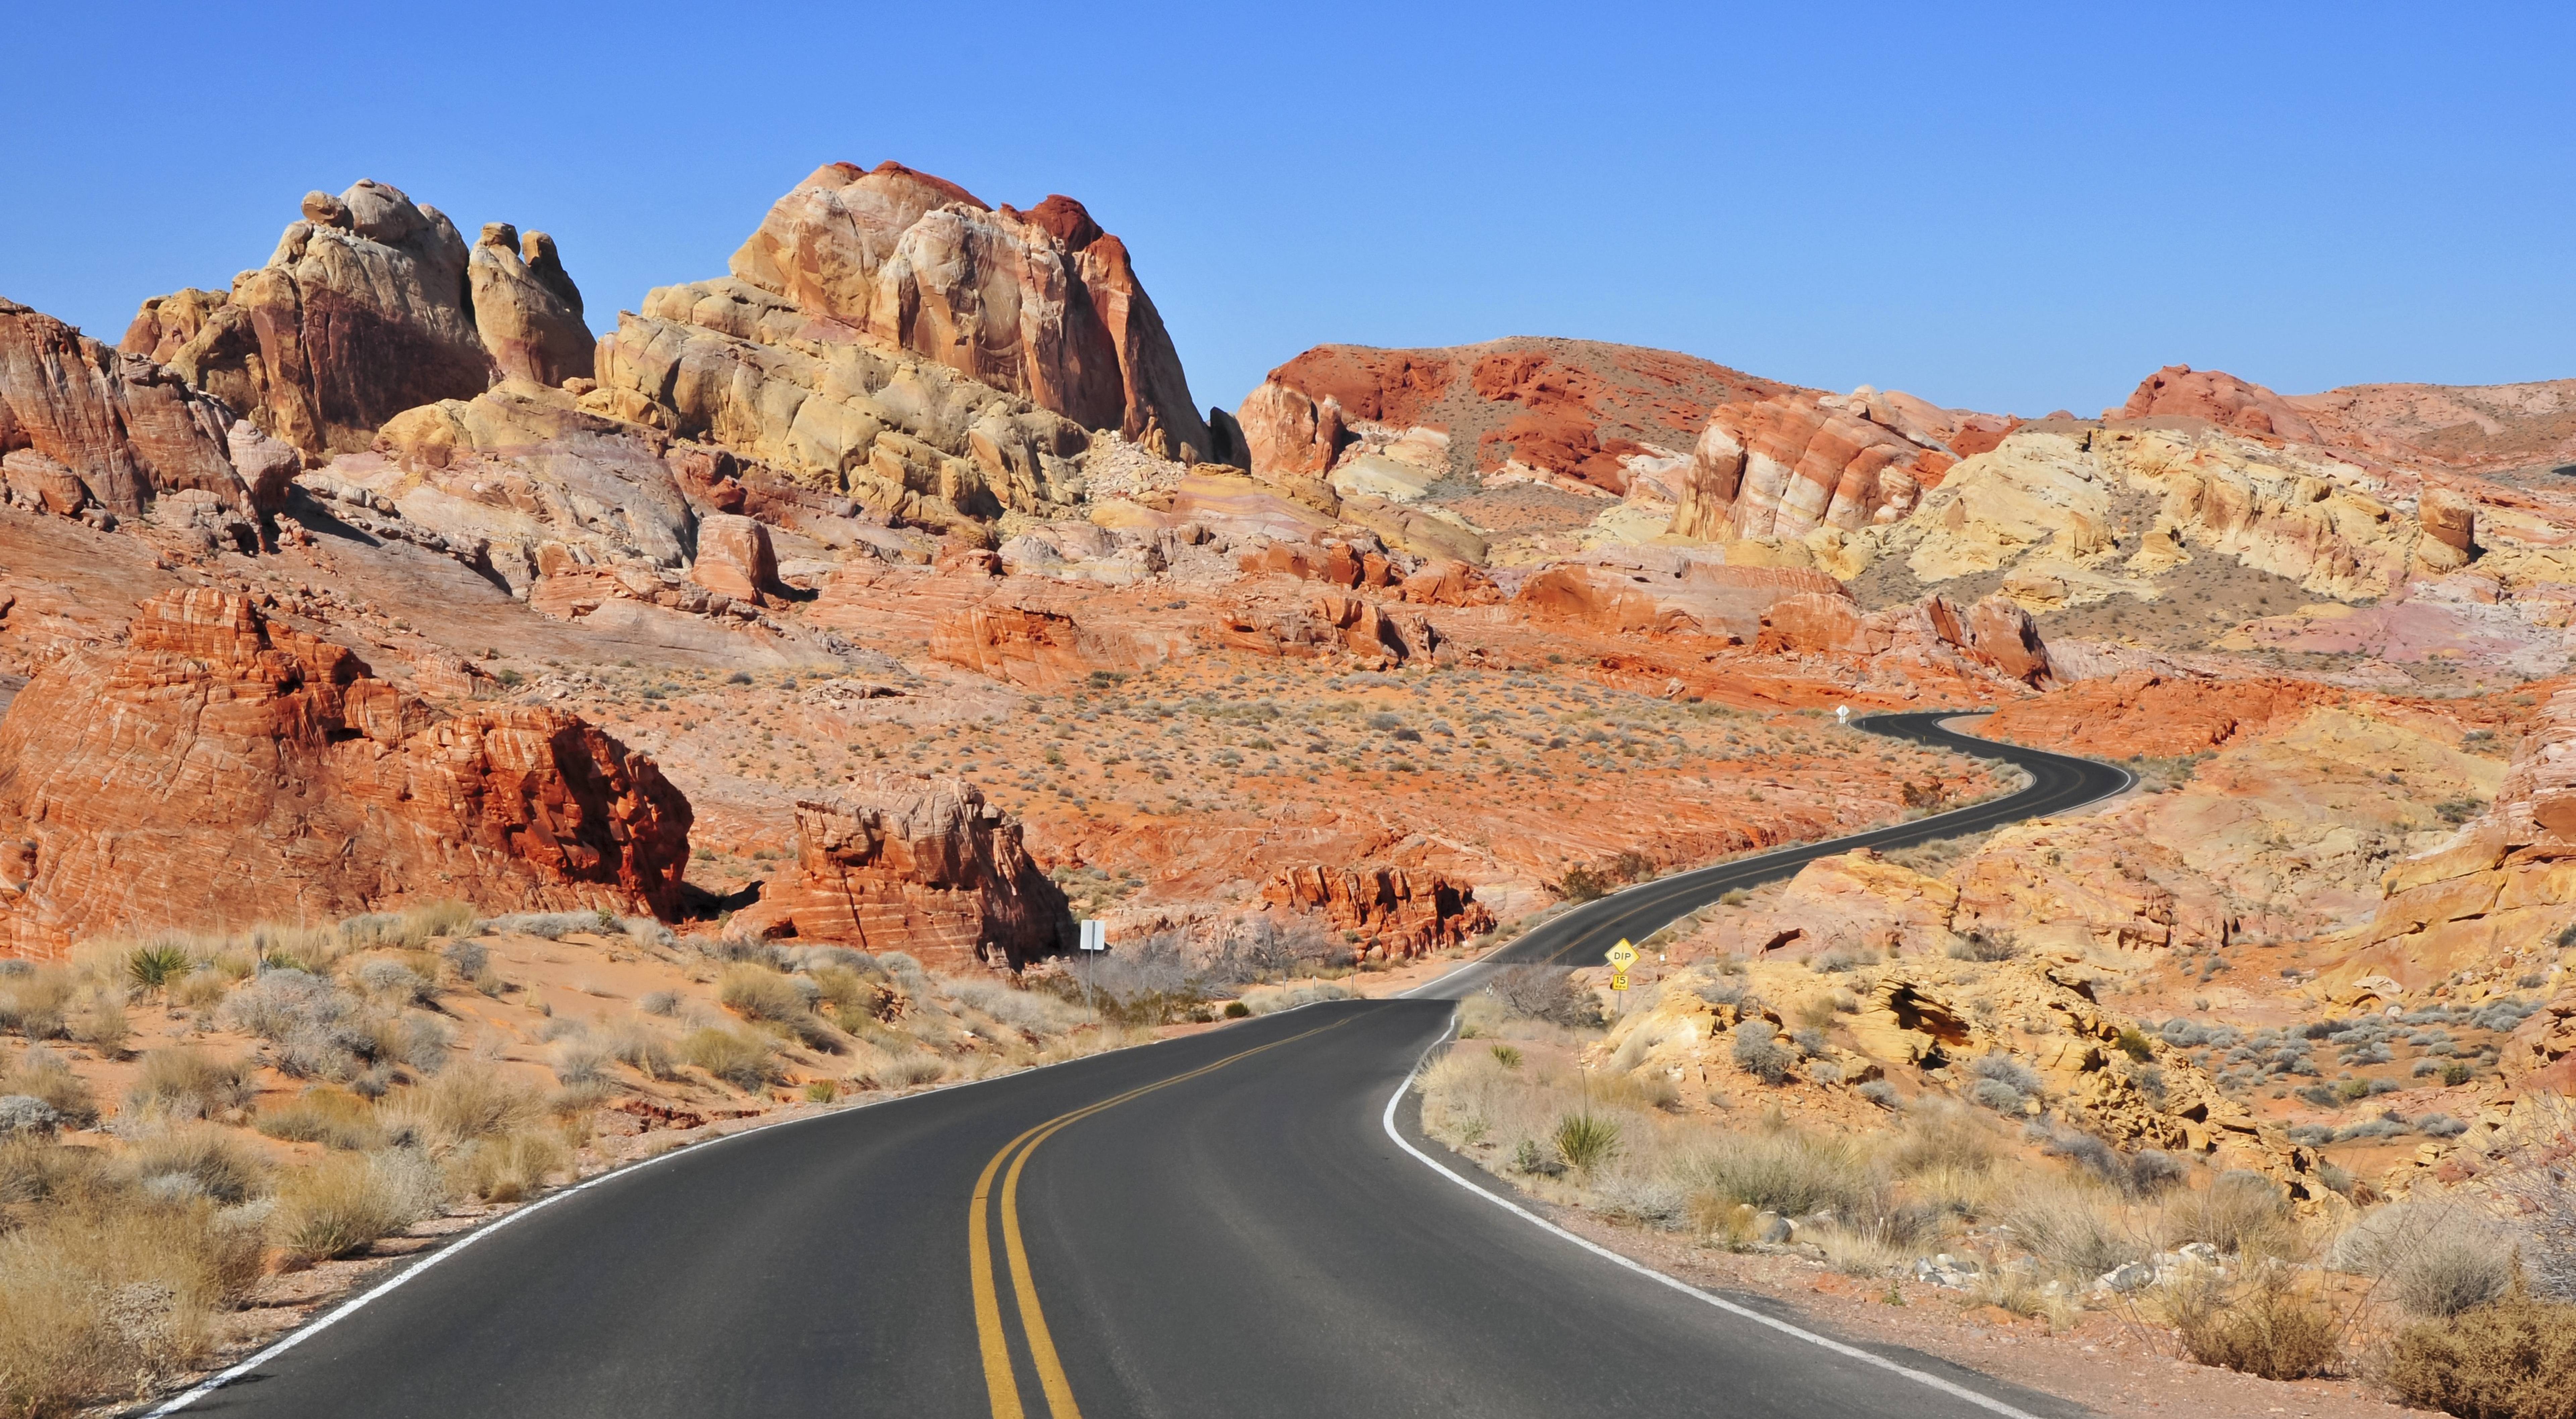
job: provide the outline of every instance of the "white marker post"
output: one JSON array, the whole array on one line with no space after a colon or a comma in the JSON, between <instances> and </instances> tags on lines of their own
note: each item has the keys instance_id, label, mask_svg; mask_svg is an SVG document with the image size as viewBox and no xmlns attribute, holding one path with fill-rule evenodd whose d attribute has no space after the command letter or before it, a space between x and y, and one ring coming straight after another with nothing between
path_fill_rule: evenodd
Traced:
<instances>
[{"instance_id":1,"label":"white marker post","mask_svg":"<svg viewBox=\"0 0 2576 1419\"><path fill-rule=\"evenodd\" d=\"M1090 953L1101 953L1106 951L1105 922L1098 919L1083 919L1078 922L1080 931L1079 950L1088 957ZM1085 1001L1087 1009L1092 1007L1091 983L1088 978L1089 970L1087 965L1084 969Z\"/></svg>"},{"instance_id":2,"label":"white marker post","mask_svg":"<svg viewBox=\"0 0 2576 1419\"><path fill-rule=\"evenodd\" d=\"M1847 726L1849 722L1850 712L1848 705L1838 705L1835 711L1839 725Z\"/></svg>"}]
</instances>

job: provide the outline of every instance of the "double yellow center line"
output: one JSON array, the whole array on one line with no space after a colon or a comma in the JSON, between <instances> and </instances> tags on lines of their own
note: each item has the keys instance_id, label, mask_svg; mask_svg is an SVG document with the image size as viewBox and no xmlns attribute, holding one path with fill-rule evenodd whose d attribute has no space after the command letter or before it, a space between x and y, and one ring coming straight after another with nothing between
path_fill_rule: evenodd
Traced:
<instances>
[{"instance_id":1,"label":"double yellow center line","mask_svg":"<svg viewBox=\"0 0 2576 1419\"><path fill-rule=\"evenodd\" d=\"M1000 1210L1003 1244L1020 1321L1051 1419L1079 1419L1079 1412L1044 1318L1028 1262L1017 1211L1018 1188L1023 1169L1038 1146L1070 1124L1143 1095L1200 1077L1243 1059L1340 1026L1344 1020L1233 1054L1207 1065L1057 1116L1023 1132L990 1158L975 1183L969 1221L970 1266L976 1324L993 1419L1026 1419L1005 1329L992 1257L991 1220L994 1179L1001 1176Z\"/></svg>"}]
</instances>

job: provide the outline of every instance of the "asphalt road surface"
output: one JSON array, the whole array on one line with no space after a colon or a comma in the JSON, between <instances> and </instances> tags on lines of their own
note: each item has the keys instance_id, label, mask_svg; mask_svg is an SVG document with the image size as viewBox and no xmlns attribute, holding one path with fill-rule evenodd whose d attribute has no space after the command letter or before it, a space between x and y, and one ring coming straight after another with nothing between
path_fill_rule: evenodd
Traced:
<instances>
[{"instance_id":1,"label":"asphalt road surface","mask_svg":"<svg viewBox=\"0 0 2576 1419\"><path fill-rule=\"evenodd\" d=\"M1841 1343L1794 1328L1765 1298L1711 1298L1612 1261L1492 1201L1488 1181L1434 1146L1422 1154L1404 1081L1451 1025L1445 998L1320 1005L1154 1045L741 1134L595 1180L450 1246L213 1388L158 1411L282 1419L860 1415L1019 1416L1856 1416L2075 1415L2075 1407L1897 1348ZM2025 793L1940 818L1670 878L1575 909L1512 944L1513 959L1580 959L1620 933L1637 938L1716 895L1846 845L1899 843L2069 807L2125 784L2117 769L1968 741L2033 770ZM1940 742L1930 716L1899 716L1868 727Z\"/></svg>"}]
</instances>

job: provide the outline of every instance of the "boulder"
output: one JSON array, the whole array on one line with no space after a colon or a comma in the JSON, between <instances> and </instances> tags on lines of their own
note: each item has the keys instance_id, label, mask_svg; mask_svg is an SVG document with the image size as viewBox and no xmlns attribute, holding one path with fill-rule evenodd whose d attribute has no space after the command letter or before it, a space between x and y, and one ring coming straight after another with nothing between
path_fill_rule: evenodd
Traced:
<instances>
[{"instance_id":1,"label":"boulder","mask_svg":"<svg viewBox=\"0 0 2576 1419\"><path fill-rule=\"evenodd\" d=\"M762 937L850 943L863 951L907 951L933 970L958 971L976 965L1013 971L1076 946L1075 924L1065 895L1024 850L1020 828L965 781L896 772L869 772L834 792L795 803L799 853L793 877L766 890L760 903L735 914L732 928Z\"/></svg>"},{"instance_id":2,"label":"boulder","mask_svg":"<svg viewBox=\"0 0 2576 1419\"><path fill-rule=\"evenodd\" d=\"M446 714L377 677L347 649L269 620L250 599L193 587L146 601L121 649L73 657L38 674L0 718L0 841L23 842L17 891L0 895L0 935L20 953L56 954L81 937L270 920L329 919L408 900L459 896L491 910L598 907L672 915L679 909L692 811L651 761L576 717L553 709L509 706Z\"/></svg>"},{"instance_id":3,"label":"boulder","mask_svg":"<svg viewBox=\"0 0 2576 1419\"><path fill-rule=\"evenodd\" d=\"M690 575L700 585L742 601L760 604L783 591L768 528L749 517L732 514L713 514L700 518L697 533L697 556Z\"/></svg>"},{"instance_id":4,"label":"boulder","mask_svg":"<svg viewBox=\"0 0 2576 1419\"><path fill-rule=\"evenodd\" d=\"M1163 660L1163 654L1130 635L1096 634L1063 611L1034 606L999 603L967 607L941 616L934 622L930 642L931 657L1009 683L1033 689L1054 689L1078 682L1094 671L1133 672Z\"/></svg>"},{"instance_id":5,"label":"boulder","mask_svg":"<svg viewBox=\"0 0 2576 1419\"><path fill-rule=\"evenodd\" d=\"M231 420L221 405L200 395L169 370L147 358L119 354L59 320L0 298L0 459L6 459L11 488L65 516L90 501L117 513L140 514L153 497L181 489L200 489L246 512L252 497L232 462L227 433Z\"/></svg>"},{"instance_id":6,"label":"boulder","mask_svg":"<svg viewBox=\"0 0 2576 1419\"><path fill-rule=\"evenodd\" d=\"M486 224L468 260L475 329L498 374L550 385L593 376L596 340L583 318L581 294L563 266L550 235L531 231L523 240L509 223Z\"/></svg>"},{"instance_id":7,"label":"boulder","mask_svg":"<svg viewBox=\"0 0 2576 1419\"><path fill-rule=\"evenodd\" d=\"M2419 523L2427 537L2435 542L2464 554L2475 552L2476 504L2472 498L2454 489L2427 485L2420 494L2418 506Z\"/></svg>"},{"instance_id":8,"label":"boulder","mask_svg":"<svg viewBox=\"0 0 2576 1419\"><path fill-rule=\"evenodd\" d=\"M336 199L318 191L305 197L303 219L290 223L265 266L241 274L220 302L195 289L145 301L120 348L160 361L312 460L365 448L383 422L404 410L443 399L472 397L488 386L494 370L469 305L469 249L446 216L382 182L360 181Z\"/></svg>"}]
</instances>

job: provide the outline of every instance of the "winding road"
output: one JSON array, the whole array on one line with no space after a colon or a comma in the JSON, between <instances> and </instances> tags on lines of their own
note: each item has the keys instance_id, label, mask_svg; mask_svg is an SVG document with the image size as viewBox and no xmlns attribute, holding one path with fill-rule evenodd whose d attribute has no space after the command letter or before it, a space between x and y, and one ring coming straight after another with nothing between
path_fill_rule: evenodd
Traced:
<instances>
[{"instance_id":1,"label":"winding road","mask_svg":"<svg viewBox=\"0 0 2576 1419\"><path fill-rule=\"evenodd\" d=\"M150 1411L283 1419L864 1415L1105 1416L2066 1416L2079 1409L1927 1356L1804 1330L1767 1298L1704 1294L1598 1251L1518 1207L1499 1185L1420 1137L1407 1079L1450 1029L1451 1005L1500 963L1594 962L1613 939L1643 936L1718 896L1852 846L1895 846L2079 806L2127 787L2117 768L1951 734L1929 713L1864 718L1862 728L2012 761L2034 776L2021 793L1912 823L1667 877L1570 910L1410 998L1313 1006L1197 1035L739 1134L592 1180L454 1242L210 1384Z\"/></svg>"}]
</instances>

